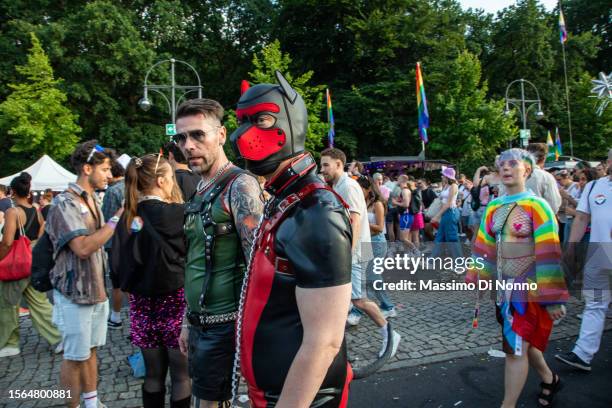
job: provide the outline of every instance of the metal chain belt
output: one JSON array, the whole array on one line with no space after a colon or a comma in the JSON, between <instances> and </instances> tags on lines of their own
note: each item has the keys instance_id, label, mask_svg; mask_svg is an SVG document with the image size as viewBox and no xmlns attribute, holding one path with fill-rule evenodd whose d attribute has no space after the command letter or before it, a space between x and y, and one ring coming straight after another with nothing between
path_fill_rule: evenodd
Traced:
<instances>
[{"instance_id":1,"label":"metal chain belt","mask_svg":"<svg viewBox=\"0 0 612 408\"><path fill-rule=\"evenodd\" d=\"M227 313L216 315L207 315L205 319L205 323L208 324L212 324L223 323L233 321L235 321L237 317L237 313L236 311L234 312Z\"/></svg>"},{"instance_id":2,"label":"metal chain belt","mask_svg":"<svg viewBox=\"0 0 612 408\"><path fill-rule=\"evenodd\" d=\"M224 314L212 315L194 314L192 319L187 319L191 321L194 320L198 322L202 326L206 326L210 325L230 322L235 321L238 315L237 311L233 312L225 313Z\"/></svg>"}]
</instances>

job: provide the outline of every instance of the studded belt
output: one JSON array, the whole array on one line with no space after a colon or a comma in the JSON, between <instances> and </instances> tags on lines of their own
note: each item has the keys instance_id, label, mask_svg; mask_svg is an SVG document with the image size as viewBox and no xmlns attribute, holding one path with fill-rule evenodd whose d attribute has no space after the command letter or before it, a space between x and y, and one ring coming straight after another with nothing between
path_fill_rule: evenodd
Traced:
<instances>
[{"instance_id":1,"label":"studded belt","mask_svg":"<svg viewBox=\"0 0 612 408\"><path fill-rule=\"evenodd\" d=\"M218 324L226 323L231 322L236 320L237 316L236 310L235 312L213 315L206 315L201 313L193 312L187 312L187 318L191 325L202 327L206 327Z\"/></svg>"}]
</instances>

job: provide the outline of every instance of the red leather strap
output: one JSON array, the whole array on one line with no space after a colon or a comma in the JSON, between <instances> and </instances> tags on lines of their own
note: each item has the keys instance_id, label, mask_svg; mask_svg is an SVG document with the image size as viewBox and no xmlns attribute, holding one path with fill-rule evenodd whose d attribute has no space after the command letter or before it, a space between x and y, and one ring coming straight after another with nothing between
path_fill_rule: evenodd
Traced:
<instances>
[{"instance_id":1,"label":"red leather strap","mask_svg":"<svg viewBox=\"0 0 612 408\"><path fill-rule=\"evenodd\" d=\"M320 182L315 182L306 185L297 192L288 196L280 202L277 206L278 211L274 214L272 218L264 222L263 231L258 241L258 245L261 249L264 245L266 248L265 255L275 267L275 271L286 274L294 274L290 260L283 258L277 256L274 250L274 239L273 235L280 224L286 217L289 210L315 191L321 189L325 189L333 192L337 195L327 184ZM343 205L347 208L346 204L342 201Z\"/></svg>"}]
</instances>

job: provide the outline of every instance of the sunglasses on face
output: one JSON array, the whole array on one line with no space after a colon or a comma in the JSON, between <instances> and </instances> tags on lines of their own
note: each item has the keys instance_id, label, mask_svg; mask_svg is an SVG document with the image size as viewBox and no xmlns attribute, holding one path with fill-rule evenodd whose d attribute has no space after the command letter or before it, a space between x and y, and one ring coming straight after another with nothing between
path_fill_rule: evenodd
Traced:
<instances>
[{"instance_id":1,"label":"sunglasses on face","mask_svg":"<svg viewBox=\"0 0 612 408\"><path fill-rule=\"evenodd\" d=\"M500 168L500 169L506 166L506 165L510 167L511 168L515 168L519 165L520 161L516 159L509 159L511 160L500 161L498 164L498 168Z\"/></svg>"},{"instance_id":2,"label":"sunglasses on face","mask_svg":"<svg viewBox=\"0 0 612 408\"><path fill-rule=\"evenodd\" d=\"M207 135L213 132L213 129L218 129L223 126L215 126L214 128L207 131L201 129L197 129L185 132L178 133L174 135L172 139L174 143L180 145L185 143L188 137L189 137L196 141L201 142L205 139Z\"/></svg>"}]
</instances>

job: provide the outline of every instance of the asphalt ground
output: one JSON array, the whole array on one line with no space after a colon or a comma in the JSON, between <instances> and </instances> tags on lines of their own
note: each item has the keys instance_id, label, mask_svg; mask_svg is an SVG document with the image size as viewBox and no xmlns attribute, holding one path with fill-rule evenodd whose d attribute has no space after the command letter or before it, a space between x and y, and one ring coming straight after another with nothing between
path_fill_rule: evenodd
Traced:
<instances>
[{"instance_id":1,"label":"asphalt ground","mask_svg":"<svg viewBox=\"0 0 612 408\"><path fill-rule=\"evenodd\" d=\"M349 396L349 408L395 407L400 408L446 408L499 407L503 398L503 382L504 358L490 357L487 353L433 364L423 365L378 373L370 377L352 383ZM612 331L605 331L600 350L593 361L591 373L576 370L555 359L554 354L572 350L575 338L557 340L550 342L545 354L547 362L553 371L559 374L564 385L562 390L556 395L554 406L558 408L582 407L607 408L612 407ZM537 407L540 377L531 369L517 407Z\"/></svg>"}]
</instances>

